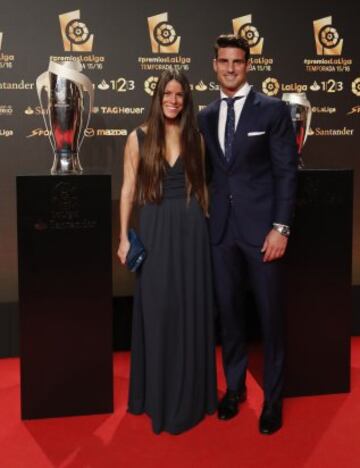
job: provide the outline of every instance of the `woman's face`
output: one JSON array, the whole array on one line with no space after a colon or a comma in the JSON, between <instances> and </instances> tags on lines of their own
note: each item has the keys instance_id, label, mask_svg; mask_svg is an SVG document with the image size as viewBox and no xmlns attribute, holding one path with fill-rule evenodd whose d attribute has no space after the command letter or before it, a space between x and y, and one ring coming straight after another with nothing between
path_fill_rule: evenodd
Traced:
<instances>
[{"instance_id":1,"label":"woman's face","mask_svg":"<svg viewBox=\"0 0 360 468\"><path fill-rule=\"evenodd\" d=\"M180 114L183 109L184 103L184 92L182 86L179 82L175 80L171 80L166 85L162 101L162 108L165 118L173 120L177 118Z\"/></svg>"}]
</instances>

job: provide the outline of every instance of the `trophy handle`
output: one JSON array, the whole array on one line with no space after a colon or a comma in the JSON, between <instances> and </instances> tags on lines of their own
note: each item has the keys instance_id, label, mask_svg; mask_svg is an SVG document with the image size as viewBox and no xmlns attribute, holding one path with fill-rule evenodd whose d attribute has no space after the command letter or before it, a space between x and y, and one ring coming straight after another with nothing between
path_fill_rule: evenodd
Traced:
<instances>
[{"instance_id":1,"label":"trophy handle","mask_svg":"<svg viewBox=\"0 0 360 468\"><path fill-rule=\"evenodd\" d=\"M55 152L56 148L55 144L51 138L52 134L51 130L46 118L46 114L45 109L46 111L47 107L44 107L42 99L42 94L44 87L48 92L50 89L50 76L48 71L47 71L43 73L37 78L36 83L37 92L41 107L42 111L43 118L45 126L46 129L49 134L49 137L50 143L54 152Z\"/></svg>"},{"instance_id":2,"label":"trophy handle","mask_svg":"<svg viewBox=\"0 0 360 468\"><path fill-rule=\"evenodd\" d=\"M87 92L89 96L89 104L88 115L87 120L85 126L82 125L81 132L84 128L84 132L78 141L78 148L79 150L84 140L85 134L85 130L89 124L94 103L94 91L92 83L86 76L81 73L82 67L78 61L73 64L76 65L77 69L70 69L51 61L49 65L48 71L61 76L72 81L79 86L80 91L83 97L83 91ZM39 78L41 78L41 74Z\"/></svg>"},{"instance_id":3,"label":"trophy handle","mask_svg":"<svg viewBox=\"0 0 360 468\"><path fill-rule=\"evenodd\" d=\"M78 142L78 146L79 150L82 145L85 135L85 131L88 127L91 117L91 113L93 108L94 100L94 92L92 86L90 82L91 88L91 92L87 89L89 102L88 113L87 119L85 125L82 121L81 126L81 131L79 131L79 135L83 135L79 138ZM83 88L80 87L80 92L83 97Z\"/></svg>"},{"instance_id":4,"label":"trophy handle","mask_svg":"<svg viewBox=\"0 0 360 468\"><path fill-rule=\"evenodd\" d=\"M309 104L308 108L309 110L308 117L306 125L306 129L305 134L303 145L304 145L306 141L309 134L310 126L312 118L312 109L310 103Z\"/></svg>"}]
</instances>

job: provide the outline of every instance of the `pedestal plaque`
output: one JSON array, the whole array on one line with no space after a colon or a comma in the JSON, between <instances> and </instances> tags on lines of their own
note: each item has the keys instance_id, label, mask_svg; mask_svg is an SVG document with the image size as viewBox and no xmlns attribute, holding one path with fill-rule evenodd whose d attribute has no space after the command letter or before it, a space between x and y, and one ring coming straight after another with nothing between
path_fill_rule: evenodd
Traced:
<instances>
[{"instance_id":1,"label":"pedestal plaque","mask_svg":"<svg viewBox=\"0 0 360 468\"><path fill-rule=\"evenodd\" d=\"M111 176L105 175L56 176L17 176L18 244L20 327L21 382L21 413L23 419L102 413L113 411L112 331L111 192Z\"/></svg>"}]
</instances>

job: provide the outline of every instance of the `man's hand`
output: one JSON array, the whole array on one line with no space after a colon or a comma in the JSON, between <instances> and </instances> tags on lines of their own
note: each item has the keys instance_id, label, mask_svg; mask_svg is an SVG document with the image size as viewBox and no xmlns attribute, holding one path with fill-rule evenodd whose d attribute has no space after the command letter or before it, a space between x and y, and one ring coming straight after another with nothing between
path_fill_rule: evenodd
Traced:
<instances>
[{"instance_id":1,"label":"man's hand","mask_svg":"<svg viewBox=\"0 0 360 468\"><path fill-rule=\"evenodd\" d=\"M260 252L264 253L263 260L265 262L269 262L281 258L285 253L288 241L287 237L281 234L274 229L272 229L268 234L265 239L264 243Z\"/></svg>"}]
</instances>

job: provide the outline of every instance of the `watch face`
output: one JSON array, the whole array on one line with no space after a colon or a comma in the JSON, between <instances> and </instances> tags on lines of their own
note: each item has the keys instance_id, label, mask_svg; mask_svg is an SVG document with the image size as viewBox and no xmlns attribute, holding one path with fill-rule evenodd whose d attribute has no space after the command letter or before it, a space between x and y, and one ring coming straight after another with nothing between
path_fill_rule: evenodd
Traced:
<instances>
[{"instance_id":1,"label":"watch face","mask_svg":"<svg viewBox=\"0 0 360 468\"><path fill-rule=\"evenodd\" d=\"M286 236L289 236L290 232L290 229L287 227L283 227L282 230L282 234Z\"/></svg>"},{"instance_id":2,"label":"watch face","mask_svg":"<svg viewBox=\"0 0 360 468\"><path fill-rule=\"evenodd\" d=\"M290 234L290 228L287 226L281 225L278 225L274 226L275 229L276 230L281 234L288 237Z\"/></svg>"},{"instance_id":3,"label":"watch face","mask_svg":"<svg viewBox=\"0 0 360 468\"><path fill-rule=\"evenodd\" d=\"M290 228L289 226L276 223L273 223L273 229L280 233L280 234L285 236L288 237L290 236Z\"/></svg>"}]
</instances>

